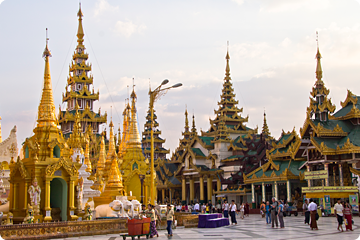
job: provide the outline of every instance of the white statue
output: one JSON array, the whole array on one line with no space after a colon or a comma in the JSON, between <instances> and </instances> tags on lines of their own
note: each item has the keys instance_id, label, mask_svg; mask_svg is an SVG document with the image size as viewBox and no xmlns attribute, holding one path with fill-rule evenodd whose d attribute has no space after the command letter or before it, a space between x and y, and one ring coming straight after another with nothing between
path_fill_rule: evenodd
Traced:
<instances>
[{"instance_id":1,"label":"white statue","mask_svg":"<svg viewBox=\"0 0 360 240\"><path fill-rule=\"evenodd\" d=\"M133 206L134 212L134 216L132 217L138 216L140 214L141 210L141 203L137 200L132 200L131 202Z\"/></svg>"},{"instance_id":2,"label":"white statue","mask_svg":"<svg viewBox=\"0 0 360 240\"><path fill-rule=\"evenodd\" d=\"M34 216L39 215L40 213L40 201L41 189L39 185L38 187L38 183L36 178L34 178L33 183L29 188L28 190L29 196L30 194L31 205L33 208L34 212Z\"/></svg>"},{"instance_id":3,"label":"white statue","mask_svg":"<svg viewBox=\"0 0 360 240\"><path fill-rule=\"evenodd\" d=\"M133 218L134 216L134 207L132 203L128 200L122 200L123 205L125 213L129 216L127 217L129 217Z\"/></svg>"},{"instance_id":4,"label":"white statue","mask_svg":"<svg viewBox=\"0 0 360 240\"><path fill-rule=\"evenodd\" d=\"M84 181L82 177L80 177L80 179L78 181L78 185L76 186L77 190L77 198L78 210L80 211L82 210L83 194L83 185Z\"/></svg>"},{"instance_id":5,"label":"white statue","mask_svg":"<svg viewBox=\"0 0 360 240\"><path fill-rule=\"evenodd\" d=\"M96 214L96 218L105 217L121 217L123 214L123 204L122 202L118 200L114 200L109 204L104 204L100 205L95 208Z\"/></svg>"}]
</instances>

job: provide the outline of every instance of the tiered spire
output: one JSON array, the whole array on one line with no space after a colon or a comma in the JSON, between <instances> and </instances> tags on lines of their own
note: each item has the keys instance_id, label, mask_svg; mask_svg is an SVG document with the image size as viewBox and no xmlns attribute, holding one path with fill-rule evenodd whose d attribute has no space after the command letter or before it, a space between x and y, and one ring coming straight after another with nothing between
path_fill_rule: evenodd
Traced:
<instances>
[{"instance_id":1,"label":"tiered spire","mask_svg":"<svg viewBox=\"0 0 360 240\"><path fill-rule=\"evenodd\" d=\"M109 147L106 158L105 168L104 175L105 179L107 179L109 175L110 168L112 164L112 160L116 155L115 143L114 138L114 133L113 128L114 126L112 120L111 120L109 125L110 129L109 143Z\"/></svg>"},{"instance_id":2,"label":"tiered spire","mask_svg":"<svg viewBox=\"0 0 360 240\"><path fill-rule=\"evenodd\" d=\"M192 119L193 117L192 123L192 127L191 131L193 136L196 136L197 134L197 130L195 124L195 117L193 114Z\"/></svg>"},{"instance_id":3,"label":"tiered spire","mask_svg":"<svg viewBox=\"0 0 360 240\"><path fill-rule=\"evenodd\" d=\"M122 190L123 192L123 186L121 173L120 173L117 161L115 156L113 156L113 161L112 159L110 170L108 174L108 179L106 183L105 188L101 195L101 196L105 196L110 197L108 196L115 197L121 195L123 195Z\"/></svg>"},{"instance_id":4,"label":"tiered spire","mask_svg":"<svg viewBox=\"0 0 360 240\"><path fill-rule=\"evenodd\" d=\"M46 45L45 49L43 53L43 56L45 59L44 82L41 100L38 109L38 114L37 127L57 127L57 122L55 112L55 107L53 97L51 77L50 72L49 57L51 57L51 53L49 49L48 48L48 41L49 39L47 37L46 41Z\"/></svg>"},{"instance_id":5,"label":"tiered spire","mask_svg":"<svg viewBox=\"0 0 360 240\"><path fill-rule=\"evenodd\" d=\"M317 46L316 61L317 61L316 70L316 81L312 90L311 94L312 98L310 98L310 105L307 109L307 114L308 118L314 118L314 120L323 121L327 121L329 118L329 113L333 113L335 110L335 105L332 105L330 97L328 100L328 96L330 91L326 88L322 78L323 73L321 65L321 59L322 57L319 50L319 46ZM317 41L318 43L318 38Z\"/></svg>"},{"instance_id":6,"label":"tiered spire","mask_svg":"<svg viewBox=\"0 0 360 240\"><path fill-rule=\"evenodd\" d=\"M230 135L227 131L227 128L225 124L224 118L225 118L223 114L220 117L220 121L217 130L215 132L215 136L213 141L212 142L212 143L223 142L231 142Z\"/></svg>"},{"instance_id":7,"label":"tiered spire","mask_svg":"<svg viewBox=\"0 0 360 240\"><path fill-rule=\"evenodd\" d=\"M123 131L122 140L119 146L118 156L120 160L125 153L127 145L129 139L129 135L130 121L130 112L131 108L129 104L130 103L127 103L123 112Z\"/></svg>"},{"instance_id":8,"label":"tiered spire","mask_svg":"<svg viewBox=\"0 0 360 240\"><path fill-rule=\"evenodd\" d=\"M220 120L220 116L223 115L223 120L225 124L226 130L227 132L238 133L245 133L250 130L243 124L248 121L248 117L242 118L240 113L244 110L237 107L238 102L235 98L234 89L233 89L230 75L230 71L229 60L230 60L229 51L227 51L226 58L226 63L225 74L222 92L221 96L221 100L218 104L218 110L214 111L216 115L215 119L210 121L211 126L208 132L202 134L209 136L213 136L219 126Z\"/></svg>"},{"instance_id":9,"label":"tiered spire","mask_svg":"<svg viewBox=\"0 0 360 240\"><path fill-rule=\"evenodd\" d=\"M184 129L185 131L181 134L183 135L183 139L180 140L180 146L185 147L191 140L191 135L192 135L190 131L188 116L188 112L186 108L185 113L185 125Z\"/></svg>"},{"instance_id":10,"label":"tiered spire","mask_svg":"<svg viewBox=\"0 0 360 240\"><path fill-rule=\"evenodd\" d=\"M262 131L263 135L266 136L270 137L271 136L268 125L267 126L266 114L264 110L264 121Z\"/></svg>"},{"instance_id":11,"label":"tiered spire","mask_svg":"<svg viewBox=\"0 0 360 240\"><path fill-rule=\"evenodd\" d=\"M75 116L75 120L73 128L73 132L72 132L68 141L69 145L73 148L82 148L82 145L84 142L82 131L80 115L79 111L79 107L77 103L76 102L75 110L76 108Z\"/></svg>"},{"instance_id":12,"label":"tiered spire","mask_svg":"<svg viewBox=\"0 0 360 240\"><path fill-rule=\"evenodd\" d=\"M93 77L91 73L92 68L91 64L87 63L88 55L85 51L84 40L84 34L82 20L83 14L80 6L77 14L78 18L77 44L69 69L69 74L62 101L67 103L67 107L66 111L59 111L59 123L64 134L70 134L73 130L73 123L75 119L74 110L77 103L79 105L80 117L83 126L85 126L82 132L85 131L87 125L91 125L93 133L98 133L100 124L106 123L107 119L106 113L102 116L99 108L99 113L93 112L94 101L99 100L99 91L95 94L93 84Z\"/></svg>"},{"instance_id":13,"label":"tiered spire","mask_svg":"<svg viewBox=\"0 0 360 240\"><path fill-rule=\"evenodd\" d=\"M104 171L105 167L105 159L106 161L105 157L106 153L105 150L105 146L104 135L102 134L101 138L100 149L99 158L97 164L97 169L96 167L97 172Z\"/></svg>"},{"instance_id":14,"label":"tiered spire","mask_svg":"<svg viewBox=\"0 0 360 240\"><path fill-rule=\"evenodd\" d=\"M131 145L131 147L136 147L141 148L141 142L139 133L137 125L136 108L136 104L137 96L134 89L134 85L133 87L133 90L131 94L131 98L132 102L131 107L131 118L130 123L129 136L128 145Z\"/></svg>"},{"instance_id":15,"label":"tiered spire","mask_svg":"<svg viewBox=\"0 0 360 240\"><path fill-rule=\"evenodd\" d=\"M84 160L84 164L87 166L86 171L90 173L92 173L92 167L90 159L90 156L89 151L90 153L89 145L90 139L89 141L89 136L87 136L85 142L85 149Z\"/></svg>"}]
</instances>

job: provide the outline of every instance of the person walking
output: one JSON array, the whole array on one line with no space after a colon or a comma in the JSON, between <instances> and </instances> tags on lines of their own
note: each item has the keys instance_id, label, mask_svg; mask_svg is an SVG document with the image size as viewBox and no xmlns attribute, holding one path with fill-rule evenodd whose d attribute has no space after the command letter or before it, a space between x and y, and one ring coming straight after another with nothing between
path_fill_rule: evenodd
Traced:
<instances>
[{"instance_id":1,"label":"person walking","mask_svg":"<svg viewBox=\"0 0 360 240\"><path fill-rule=\"evenodd\" d=\"M260 213L262 218L266 217L265 216L265 202L261 202L263 203L260 205Z\"/></svg>"},{"instance_id":2,"label":"person walking","mask_svg":"<svg viewBox=\"0 0 360 240\"><path fill-rule=\"evenodd\" d=\"M310 226L311 230L316 229L314 230L318 230L316 215L317 215L317 205L312 198L311 200L310 198L310 204L308 205L308 209L310 212L310 220L311 218Z\"/></svg>"},{"instance_id":3,"label":"person walking","mask_svg":"<svg viewBox=\"0 0 360 240\"><path fill-rule=\"evenodd\" d=\"M280 199L278 202L278 215L280 226L280 228L284 228L284 219L283 221L284 207L283 203Z\"/></svg>"},{"instance_id":4,"label":"person walking","mask_svg":"<svg viewBox=\"0 0 360 240\"><path fill-rule=\"evenodd\" d=\"M232 203L230 207L230 212L231 220L232 224L237 224L236 217L236 212L237 208L236 210L236 205L234 200L232 200Z\"/></svg>"},{"instance_id":5,"label":"person walking","mask_svg":"<svg viewBox=\"0 0 360 240\"><path fill-rule=\"evenodd\" d=\"M212 213L212 208L213 206L210 199L208 202L209 209L209 213Z\"/></svg>"},{"instance_id":6,"label":"person walking","mask_svg":"<svg viewBox=\"0 0 360 240\"><path fill-rule=\"evenodd\" d=\"M337 203L334 206L334 212L336 217L337 215L338 227L337 229L340 231L340 227L342 232L343 232L342 223L343 225L343 219L344 207L341 203L341 199L338 199Z\"/></svg>"},{"instance_id":7,"label":"person walking","mask_svg":"<svg viewBox=\"0 0 360 240\"><path fill-rule=\"evenodd\" d=\"M173 209L172 209L170 204L168 204L167 207L166 217L167 221L167 225L168 237L173 236L172 231L172 224L174 220L174 213Z\"/></svg>"},{"instance_id":8,"label":"person walking","mask_svg":"<svg viewBox=\"0 0 360 240\"><path fill-rule=\"evenodd\" d=\"M271 207L269 201L267 201L266 204L265 208L266 214L266 224L270 224L271 222L271 214L270 210L271 212Z\"/></svg>"},{"instance_id":9,"label":"person walking","mask_svg":"<svg viewBox=\"0 0 360 240\"><path fill-rule=\"evenodd\" d=\"M348 230L353 231L352 228L352 210L350 205L348 201L345 203L344 212L344 217L346 221L345 224L346 228L346 232Z\"/></svg>"},{"instance_id":10,"label":"person walking","mask_svg":"<svg viewBox=\"0 0 360 240\"><path fill-rule=\"evenodd\" d=\"M206 205L206 213L210 213L210 207L208 203Z\"/></svg>"},{"instance_id":11,"label":"person walking","mask_svg":"<svg viewBox=\"0 0 360 240\"><path fill-rule=\"evenodd\" d=\"M159 237L156 227L156 214L154 209L152 205L150 203L148 206L148 213L150 216L151 221L150 224L150 238L153 238L153 236L157 235L157 237Z\"/></svg>"},{"instance_id":12,"label":"person walking","mask_svg":"<svg viewBox=\"0 0 360 240\"><path fill-rule=\"evenodd\" d=\"M228 212L229 214L229 203L228 205L227 200L225 200L222 207L224 214L224 218L228 218L229 217Z\"/></svg>"},{"instance_id":13,"label":"person walking","mask_svg":"<svg viewBox=\"0 0 360 240\"><path fill-rule=\"evenodd\" d=\"M196 202L195 206L194 204L194 209L196 212L200 212L200 206L198 202Z\"/></svg>"},{"instance_id":14,"label":"person walking","mask_svg":"<svg viewBox=\"0 0 360 240\"><path fill-rule=\"evenodd\" d=\"M244 219L245 207L244 203L243 202L240 206L239 213L240 211L240 218L243 219Z\"/></svg>"},{"instance_id":15,"label":"person walking","mask_svg":"<svg viewBox=\"0 0 360 240\"><path fill-rule=\"evenodd\" d=\"M245 216L249 217L249 205L246 201L245 206Z\"/></svg>"},{"instance_id":16,"label":"person walking","mask_svg":"<svg viewBox=\"0 0 360 240\"><path fill-rule=\"evenodd\" d=\"M277 216L278 204L275 198L275 197L272 198L271 211L271 220L272 228L274 228L274 222L277 228L278 226L278 220Z\"/></svg>"},{"instance_id":17,"label":"person walking","mask_svg":"<svg viewBox=\"0 0 360 240\"><path fill-rule=\"evenodd\" d=\"M305 218L304 223L309 225L310 221L310 211L308 209L308 201L306 198L304 202L302 209L303 207L303 212L305 216Z\"/></svg>"},{"instance_id":18,"label":"person walking","mask_svg":"<svg viewBox=\"0 0 360 240\"><path fill-rule=\"evenodd\" d=\"M206 213L206 206L204 202L203 205L201 207L201 211L203 214Z\"/></svg>"}]
</instances>

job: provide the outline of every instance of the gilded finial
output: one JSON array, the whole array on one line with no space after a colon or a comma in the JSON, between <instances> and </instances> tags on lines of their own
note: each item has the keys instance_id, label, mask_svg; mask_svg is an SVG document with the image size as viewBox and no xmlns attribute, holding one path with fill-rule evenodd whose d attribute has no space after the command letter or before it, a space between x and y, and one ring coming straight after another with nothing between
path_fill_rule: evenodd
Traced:
<instances>
[{"instance_id":1,"label":"gilded finial","mask_svg":"<svg viewBox=\"0 0 360 240\"><path fill-rule=\"evenodd\" d=\"M82 23L82 20L83 14L81 10L81 3L79 3L79 10L77 14L79 23L78 27L78 31L77 34L78 40L77 40L80 46L81 44L82 46L84 34Z\"/></svg>"},{"instance_id":2,"label":"gilded finial","mask_svg":"<svg viewBox=\"0 0 360 240\"><path fill-rule=\"evenodd\" d=\"M316 77L319 82L322 78L322 73L321 60L320 60L322 57L319 50L318 31L317 33L316 31L316 36L317 48L317 52L316 57L317 61L316 72Z\"/></svg>"},{"instance_id":3,"label":"gilded finial","mask_svg":"<svg viewBox=\"0 0 360 240\"><path fill-rule=\"evenodd\" d=\"M48 40L49 42L48 33L48 28L46 28L46 45L45 49L43 53L43 57L51 57L51 53L49 49L48 48Z\"/></svg>"},{"instance_id":4,"label":"gilded finial","mask_svg":"<svg viewBox=\"0 0 360 240\"><path fill-rule=\"evenodd\" d=\"M271 134L270 133L269 128L267 124L266 115L265 108L264 111L264 119L262 131L263 134L270 137Z\"/></svg>"},{"instance_id":5,"label":"gilded finial","mask_svg":"<svg viewBox=\"0 0 360 240\"><path fill-rule=\"evenodd\" d=\"M189 131L189 127L188 114L187 108L186 107L185 114L185 132L188 132Z\"/></svg>"},{"instance_id":6,"label":"gilded finial","mask_svg":"<svg viewBox=\"0 0 360 240\"><path fill-rule=\"evenodd\" d=\"M197 131L195 124L195 118L194 113L192 117L193 119L192 124L192 128L191 132L195 135L196 135Z\"/></svg>"},{"instance_id":7,"label":"gilded finial","mask_svg":"<svg viewBox=\"0 0 360 240\"><path fill-rule=\"evenodd\" d=\"M226 71L225 75L226 75L224 79L225 80L231 80L230 76L230 72L229 61L230 60L229 53L229 42L227 43L227 47L226 62Z\"/></svg>"}]
</instances>

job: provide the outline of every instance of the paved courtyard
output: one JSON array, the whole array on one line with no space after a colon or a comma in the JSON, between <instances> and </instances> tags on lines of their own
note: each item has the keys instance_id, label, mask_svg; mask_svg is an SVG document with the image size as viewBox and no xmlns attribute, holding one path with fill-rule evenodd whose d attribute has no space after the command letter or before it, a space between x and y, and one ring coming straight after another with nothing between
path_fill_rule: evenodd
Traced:
<instances>
[{"instance_id":1,"label":"paved courtyard","mask_svg":"<svg viewBox=\"0 0 360 240\"><path fill-rule=\"evenodd\" d=\"M335 217L321 217L318 222L319 231L310 230L309 226L303 223L304 217L300 216L295 217L293 216L284 218L285 225L285 229L276 228L272 229L270 225L266 225L265 219L261 219L259 215L250 215L250 217L246 217L244 220L238 219L238 225L229 226L211 229L187 228L178 228L173 231L174 236L170 239L182 239L186 240L209 239L226 240L239 239L274 239L278 240L283 239L312 239L316 240L323 239L354 240L358 238L360 234L360 219L358 216L354 216L354 221L353 232L349 231L341 232L337 231L337 223ZM108 235L91 236L71 238L66 238L66 240L75 239L113 240L119 240L123 238L118 234L112 234ZM165 236L166 230L161 230L159 233L159 238L154 237L154 239L164 240L165 239L169 239ZM140 239L146 239L144 236Z\"/></svg>"}]
</instances>

